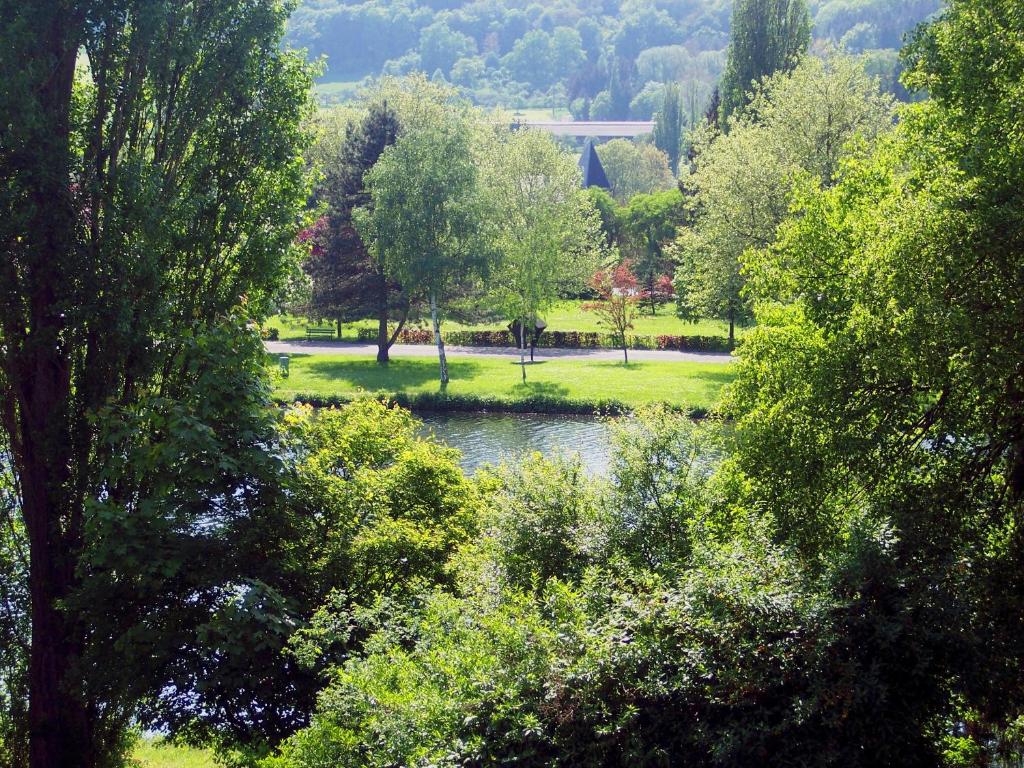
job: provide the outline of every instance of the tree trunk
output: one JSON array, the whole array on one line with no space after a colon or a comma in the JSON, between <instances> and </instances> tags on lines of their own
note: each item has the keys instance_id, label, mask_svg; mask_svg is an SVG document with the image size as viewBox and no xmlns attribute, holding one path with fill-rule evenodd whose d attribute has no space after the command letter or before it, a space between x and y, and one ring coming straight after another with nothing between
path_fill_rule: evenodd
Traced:
<instances>
[{"instance_id":1,"label":"tree trunk","mask_svg":"<svg viewBox=\"0 0 1024 768\"><path fill-rule=\"evenodd\" d=\"M71 97L78 43L69 12L51 4L42 14L38 60L26 64L38 66L44 61L48 74L35 96L47 130L29 150L34 202L33 219L26 228L34 237L25 246L30 256L23 280L30 293L23 317L4 357L10 390L17 403L16 422L8 425L16 469L21 486L21 510L29 545L29 581L31 620L31 641L29 659L29 762L32 768L91 768L96 762L90 715L81 686L75 678L83 638L75 620L58 606L73 590L82 529L82 506L71 489L76 468L73 446L82 441L70 428L71 370L60 340L64 322L58 291L68 281L57 271L77 245L74 233L80 214L68 190Z\"/></svg>"},{"instance_id":2,"label":"tree trunk","mask_svg":"<svg viewBox=\"0 0 1024 768\"><path fill-rule=\"evenodd\" d=\"M377 342L378 350L376 360L378 364L387 364L389 361L389 350L390 348L388 326L388 315L387 302L383 301L378 309L378 337Z\"/></svg>"},{"instance_id":3,"label":"tree trunk","mask_svg":"<svg viewBox=\"0 0 1024 768\"><path fill-rule=\"evenodd\" d=\"M339 317L336 321L337 334L337 338L340 342L342 339L342 321Z\"/></svg>"},{"instance_id":4,"label":"tree trunk","mask_svg":"<svg viewBox=\"0 0 1024 768\"><path fill-rule=\"evenodd\" d=\"M728 346L731 351L735 347L735 309L730 308L729 313L729 333Z\"/></svg>"},{"instance_id":5,"label":"tree trunk","mask_svg":"<svg viewBox=\"0 0 1024 768\"><path fill-rule=\"evenodd\" d=\"M378 284L378 342L377 363L384 365L389 363L389 351L393 340L389 343L388 324L389 317L388 308L388 293L387 278L382 266L378 266L377 272Z\"/></svg>"},{"instance_id":6,"label":"tree trunk","mask_svg":"<svg viewBox=\"0 0 1024 768\"><path fill-rule=\"evenodd\" d=\"M431 291L430 298L430 305L435 341L438 350L440 373L440 382L443 388L449 383L449 375L443 340L441 335L440 324L437 307L436 295L436 291Z\"/></svg>"},{"instance_id":7,"label":"tree trunk","mask_svg":"<svg viewBox=\"0 0 1024 768\"><path fill-rule=\"evenodd\" d=\"M522 377L522 381L525 383L527 379L525 363L526 345L526 330L527 326L525 320L521 321L520 336L520 358Z\"/></svg>"}]
</instances>

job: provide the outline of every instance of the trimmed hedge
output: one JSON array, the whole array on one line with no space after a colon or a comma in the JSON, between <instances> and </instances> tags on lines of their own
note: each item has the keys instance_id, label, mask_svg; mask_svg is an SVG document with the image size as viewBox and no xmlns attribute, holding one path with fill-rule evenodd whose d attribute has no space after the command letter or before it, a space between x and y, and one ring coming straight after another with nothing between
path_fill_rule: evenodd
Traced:
<instances>
[{"instance_id":1,"label":"trimmed hedge","mask_svg":"<svg viewBox=\"0 0 1024 768\"><path fill-rule=\"evenodd\" d=\"M594 401L553 397L540 395L519 399L512 399L427 392L423 393L392 393L379 392L351 395L318 395L296 394L292 399L274 398L279 405L301 403L316 407L338 407L364 397L370 397L395 404L413 411L518 413L574 415L621 415L629 413L632 409L620 401L610 399ZM705 408L673 407L694 419L707 418L711 413Z\"/></svg>"},{"instance_id":2,"label":"trimmed hedge","mask_svg":"<svg viewBox=\"0 0 1024 768\"><path fill-rule=\"evenodd\" d=\"M660 335L656 336L628 336L629 348L640 350L667 350L685 352L730 352L728 339L720 337L697 336ZM539 348L574 349L619 349L615 336L606 333L569 331L549 331L542 336ZM478 347L514 347L515 343L512 334L506 330L488 331L469 331L455 330L445 334L446 343L457 346ZM404 329L397 338L397 343L422 345L434 343L432 331L424 329ZM358 332L358 340L366 342L376 342L377 330L360 328Z\"/></svg>"}]
</instances>

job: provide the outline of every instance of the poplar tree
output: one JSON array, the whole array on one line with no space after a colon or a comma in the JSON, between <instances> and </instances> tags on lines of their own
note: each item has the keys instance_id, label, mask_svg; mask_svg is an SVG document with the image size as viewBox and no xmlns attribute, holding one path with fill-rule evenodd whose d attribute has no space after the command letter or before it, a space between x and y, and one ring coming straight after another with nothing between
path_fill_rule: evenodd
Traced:
<instances>
[{"instance_id":1,"label":"poplar tree","mask_svg":"<svg viewBox=\"0 0 1024 768\"><path fill-rule=\"evenodd\" d=\"M805 0L737 0L734 7L731 25L731 36L726 67L721 84L721 123L723 130L728 130L728 121L733 114L745 107L755 84L779 71L788 71L794 67L798 58L808 49L811 37L811 21Z\"/></svg>"},{"instance_id":2,"label":"poplar tree","mask_svg":"<svg viewBox=\"0 0 1024 768\"><path fill-rule=\"evenodd\" d=\"M266 428L262 346L247 324L264 316L291 267L291 250L306 196L300 124L307 107L310 76L301 58L280 48L288 7L274 0L211 0L205 3L79 2L0 0L0 179L0 427L5 445L0 472L10 475L27 545L31 630L28 666L29 761L34 768L106 765L116 755L143 698L151 702L165 693L175 670L178 701L203 708L196 681L211 682L229 654L190 653L203 638L198 626L223 610L246 614L240 596L255 594L245 572L259 560L242 554L255 515L259 515ZM254 726L279 710L253 697Z\"/></svg>"},{"instance_id":3,"label":"poplar tree","mask_svg":"<svg viewBox=\"0 0 1024 768\"><path fill-rule=\"evenodd\" d=\"M670 169L677 174L682 149L684 121L683 110L679 86L673 83L666 86L663 107L656 115L654 130L654 145L668 156Z\"/></svg>"}]
</instances>

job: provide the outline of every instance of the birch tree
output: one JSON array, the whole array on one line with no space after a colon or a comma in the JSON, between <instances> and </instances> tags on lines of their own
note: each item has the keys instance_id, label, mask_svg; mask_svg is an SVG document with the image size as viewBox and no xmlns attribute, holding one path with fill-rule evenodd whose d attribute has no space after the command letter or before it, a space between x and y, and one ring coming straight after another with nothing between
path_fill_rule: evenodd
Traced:
<instances>
[{"instance_id":1,"label":"birch tree","mask_svg":"<svg viewBox=\"0 0 1024 768\"><path fill-rule=\"evenodd\" d=\"M446 300L453 286L481 273L487 264L485 230L482 214L478 170L472 154L473 131L467 114L458 107L444 105L434 110L424 110L422 121L409 126L394 145L388 148L364 180L374 205L355 210L354 219L360 234L412 298L423 298L429 305L435 342L438 350L440 383L447 386L449 375L441 327Z\"/></svg>"},{"instance_id":2,"label":"birch tree","mask_svg":"<svg viewBox=\"0 0 1024 768\"><path fill-rule=\"evenodd\" d=\"M519 338L522 378L526 380L525 350L527 333L560 296L581 291L596 267L602 239L600 220L591 200L581 192L578 165L546 134L528 130L501 133L488 147L483 172L488 203L487 212L497 263L488 281L492 302L510 322L519 322L525 330Z\"/></svg>"}]
</instances>

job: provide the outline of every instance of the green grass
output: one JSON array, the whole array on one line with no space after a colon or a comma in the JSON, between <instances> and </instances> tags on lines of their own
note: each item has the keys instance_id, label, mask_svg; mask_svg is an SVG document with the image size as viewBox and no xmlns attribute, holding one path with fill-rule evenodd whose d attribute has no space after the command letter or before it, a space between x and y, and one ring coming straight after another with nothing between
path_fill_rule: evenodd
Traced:
<instances>
[{"instance_id":1,"label":"green grass","mask_svg":"<svg viewBox=\"0 0 1024 768\"><path fill-rule=\"evenodd\" d=\"M142 768L216 768L211 752L180 746L172 745L158 739L143 738L139 741L132 755L133 760Z\"/></svg>"},{"instance_id":2,"label":"green grass","mask_svg":"<svg viewBox=\"0 0 1024 768\"><path fill-rule=\"evenodd\" d=\"M633 335L644 335L715 336L724 338L728 336L728 326L725 322L714 320L703 320L693 323L679 319L674 313L674 304L658 308L657 314L653 316L646 310L639 312L634 322ZM582 310L582 301L562 301L553 307L545 317L550 331L564 331L598 332L607 330L598 325L596 314ZM277 328L282 340L305 339L305 330L309 323L299 317L275 316L268 321L267 328ZM466 325L449 321L443 328L450 330L493 330L507 327L504 322ZM355 341L358 327L376 328L372 320L343 325L342 339ZM742 337L747 329L737 327L737 336Z\"/></svg>"},{"instance_id":3,"label":"green grass","mask_svg":"<svg viewBox=\"0 0 1024 768\"><path fill-rule=\"evenodd\" d=\"M505 108L516 116L521 117L527 120L535 121L572 120L571 115L567 109L563 108Z\"/></svg>"},{"instance_id":4,"label":"green grass","mask_svg":"<svg viewBox=\"0 0 1024 768\"><path fill-rule=\"evenodd\" d=\"M351 101L356 97L361 81L338 81L336 82L328 82L316 83L314 86L314 92L324 106L335 105L345 103Z\"/></svg>"},{"instance_id":5,"label":"green grass","mask_svg":"<svg viewBox=\"0 0 1024 768\"><path fill-rule=\"evenodd\" d=\"M500 358L456 356L449 359L451 381L445 393L452 397L481 398L504 403L527 402L534 399L596 402L614 400L631 407L654 402L663 402L686 408L711 409L718 403L723 386L732 380L733 373L730 365L686 362L641 361L625 366L617 360L546 360L527 366L528 381L523 385L518 362ZM440 393L437 362L435 358L395 359L387 367L377 365L373 358L325 355L311 356L296 355L291 358L290 377L277 380L276 396L289 401L299 395L326 397L348 397L364 393L377 393L414 395Z\"/></svg>"}]
</instances>

